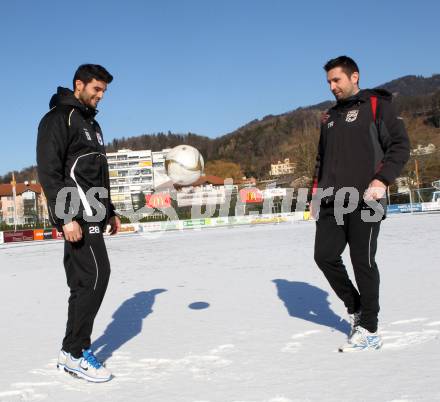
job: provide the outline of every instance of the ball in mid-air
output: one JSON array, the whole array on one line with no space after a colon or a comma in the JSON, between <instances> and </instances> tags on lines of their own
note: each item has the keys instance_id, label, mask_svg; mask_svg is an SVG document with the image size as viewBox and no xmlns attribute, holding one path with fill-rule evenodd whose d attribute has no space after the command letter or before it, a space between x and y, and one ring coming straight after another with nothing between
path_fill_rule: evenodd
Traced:
<instances>
[{"instance_id":1,"label":"ball in mid-air","mask_svg":"<svg viewBox=\"0 0 440 402\"><path fill-rule=\"evenodd\" d=\"M202 156L196 148L188 145L178 145L170 150L166 156L165 166L168 177L176 184L181 185L190 185L199 179L203 172L204 166L204 161Z\"/></svg>"}]
</instances>

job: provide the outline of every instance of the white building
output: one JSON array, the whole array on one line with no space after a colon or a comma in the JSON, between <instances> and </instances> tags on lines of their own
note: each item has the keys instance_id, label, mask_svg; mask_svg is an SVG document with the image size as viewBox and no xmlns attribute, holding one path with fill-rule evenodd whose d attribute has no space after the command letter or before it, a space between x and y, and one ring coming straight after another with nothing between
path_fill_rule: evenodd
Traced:
<instances>
[{"instance_id":1,"label":"white building","mask_svg":"<svg viewBox=\"0 0 440 402\"><path fill-rule=\"evenodd\" d=\"M154 184L154 188L159 186L170 180L166 173L165 162L166 156L170 149L163 149L165 150L152 152L153 179Z\"/></svg>"},{"instance_id":2,"label":"white building","mask_svg":"<svg viewBox=\"0 0 440 402\"><path fill-rule=\"evenodd\" d=\"M400 193L408 193L409 191L410 178L408 177L398 177L397 179L396 177L395 183L397 186L397 192Z\"/></svg>"},{"instance_id":3,"label":"white building","mask_svg":"<svg viewBox=\"0 0 440 402\"><path fill-rule=\"evenodd\" d=\"M296 166L295 163L291 162L289 158L285 158L283 162L279 161L275 164L271 164L271 168L270 173L271 176L279 176L289 174L293 174Z\"/></svg>"},{"instance_id":4,"label":"white building","mask_svg":"<svg viewBox=\"0 0 440 402\"><path fill-rule=\"evenodd\" d=\"M426 155L434 153L436 150L436 146L433 144L431 143L426 146L423 146L419 144L418 143L417 148L411 150L411 156Z\"/></svg>"},{"instance_id":5,"label":"white building","mask_svg":"<svg viewBox=\"0 0 440 402\"><path fill-rule=\"evenodd\" d=\"M107 153L107 157L109 166L110 186L110 195L116 209L120 211L136 210L141 202L140 197L146 194L152 193L155 187L168 179L165 173L165 159L168 149L157 152L146 150L133 151L129 149L124 149L111 153Z\"/></svg>"},{"instance_id":6,"label":"white building","mask_svg":"<svg viewBox=\"0 0 440 402\"><path fill-rule=\"evenodd\" d=\"M177 192L177 203L179 207L187 207L197 205L217 205L224 204L226 200L226 192L227 190L232 193L237 193L238 189L237 185L232 182L228 183L225 183L225 179L211 175L203 175L196 182L191 185L181 187Z\"/></svg>"}]
</instances>

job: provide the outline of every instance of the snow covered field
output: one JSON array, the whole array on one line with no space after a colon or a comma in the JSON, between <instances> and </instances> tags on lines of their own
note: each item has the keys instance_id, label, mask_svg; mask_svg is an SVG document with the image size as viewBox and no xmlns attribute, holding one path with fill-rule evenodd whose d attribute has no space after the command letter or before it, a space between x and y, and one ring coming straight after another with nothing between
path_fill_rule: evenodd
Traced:
<instances>
[{"instance_id":1,"label":"snow covered field","mask_svg":"<svg viewBox=\"0 0 440 402\"><path fill-rule=\"evenodd\" d=\"M113 269L108 291L94 328L94 346L116 377L110 383L91 384L57 371L55 365L65 325L68 292L62 262L62 242L4 245L0 247L0 314L1 318L0 401L70 401L224 402L361 401L440 401L440 305L439 296L440 270L438 257L440 214L393 216L387 219L382 226L377 259L381 273L381 306L380 325L385 344L382 350L349 354L337 353L337 347L344 342L348 328L343 305L334 295L313 260L314 223L308 222L262 226L174 232L151 236L129 235L107 239Z\"/></svg>"}]
</instances>

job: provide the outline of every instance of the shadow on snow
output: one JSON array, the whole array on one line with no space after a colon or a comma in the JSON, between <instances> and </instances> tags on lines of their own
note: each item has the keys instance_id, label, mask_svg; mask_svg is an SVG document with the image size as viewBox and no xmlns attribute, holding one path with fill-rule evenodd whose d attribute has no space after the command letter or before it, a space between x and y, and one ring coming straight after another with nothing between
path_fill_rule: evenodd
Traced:
<instances>
[{"instance_id":1,"label":"shadow on snow","mask_svg":"<svg viewBox=\"0 0 440 402\"><path fill-rule=\"evenodd\" d=\"M97 358L103 362L111 357L113 353L126 343L141 333L143 320L152 313L156 295L166 291L165 289L156 289L148 291L142 291L135 294L130 298L122 303L120 307L115 312L112 317L113 319L107 327L102 335L98 339L94 341L91 347L96 353Z\"/></svg>"},{"instance_id":2,"label":"shadow on snow","mask_svg":"<svg viewBox=\"0 0 440 402\"><path fill-rule=\"evenodd\" d=\"M282 279L276 279L272 281L277 285L278 297L282 300L290 316L295 317L321 325L327 326L348 335L350 331L350 324L332 311L328 299L328 293L319 288L304 282L292 282Z\"/></svg>"}]
</instances>

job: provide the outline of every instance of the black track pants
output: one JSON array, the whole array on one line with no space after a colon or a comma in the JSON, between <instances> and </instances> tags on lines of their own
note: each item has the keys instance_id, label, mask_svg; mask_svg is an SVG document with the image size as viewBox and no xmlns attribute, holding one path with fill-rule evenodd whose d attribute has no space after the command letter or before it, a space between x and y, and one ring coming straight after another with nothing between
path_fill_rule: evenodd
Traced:
<instances>
[{"instance_id":1,"label":"black track pants","mask_svg":"<svg viewBox=\"0 0 440 402\"><path fill-rule=\"evenodd\" d=\"M339 298L344 302L349 314L362 310L360 325L374 333L377 329L379 306L379 288L380 278L378 269L375 259L380 222L364 222L361 218L361 210L357 208L354 212L344 215L344 225L338 225L335 218L333 206L321 206L319 218L316 224L315 251L315 260ZM342 260L341 256L347 244L349 245L351 261L353 266L357 289L350 280Z\"/></svg>"},{"instance_id":2,"label":"black track pants","mask_svg":"<svg viewBox=\"0 0 440 402\"><path fill-rule=\"evenodd\" d=\"M63 340L62 349L76 357L82 356L82 350L90 347L94 320L102 302L110 276L110 266L101 228L96 224L82 224L83 237L80 242L72 243L65 241L64 263L67 280L70 291L70 295L68 303L68 317L65 336Z\"/></svg>"}]
</instances>

